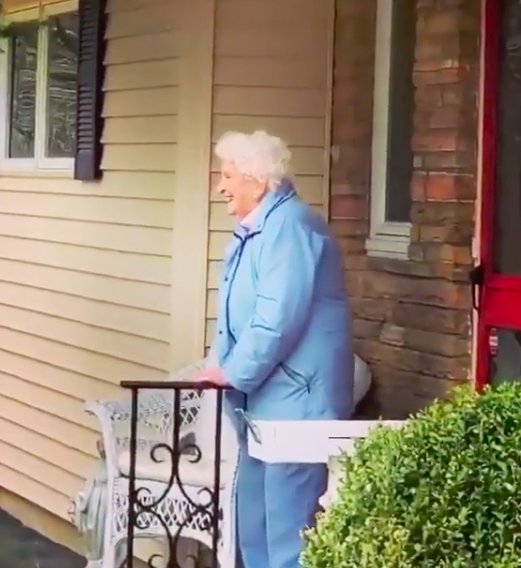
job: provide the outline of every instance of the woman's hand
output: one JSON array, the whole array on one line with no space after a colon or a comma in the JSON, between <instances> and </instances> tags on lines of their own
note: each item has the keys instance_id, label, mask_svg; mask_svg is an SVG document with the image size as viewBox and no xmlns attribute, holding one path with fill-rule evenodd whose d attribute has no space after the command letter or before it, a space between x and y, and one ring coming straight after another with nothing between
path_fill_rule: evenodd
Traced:
<instances>
[{"instance_id":1,"label":"woman's hand","mask_svg":"<svg viewBox=\"0 0 521 568\"><path fill-rule=\"evenodd\" d=\"M209 383L213 384L217 386L224 387L229 386L228 382L224 376L221 369L217 367L210 368L204 369L198 372L193 379L196 383Z\"/></svg>"}]
</instances>

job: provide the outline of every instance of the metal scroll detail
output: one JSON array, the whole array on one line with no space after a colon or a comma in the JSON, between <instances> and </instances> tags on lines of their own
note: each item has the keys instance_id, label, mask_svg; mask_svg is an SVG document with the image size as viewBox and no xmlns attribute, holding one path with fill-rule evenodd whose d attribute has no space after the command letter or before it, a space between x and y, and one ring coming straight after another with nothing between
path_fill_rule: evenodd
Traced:
<instances>
[{"instance_id":1,"label":"metal scroll detail","mask_svg":"<svg viewBox=\"0 0 521 568\"><path fill-rule=\"evenodd\" d=\"M197 559L189 556L180 559L180 540L187 529L208 532L211 537L211 568L218 568L218 547L220 535L221 508L220 510L222 414L223 390L210 385L179 383L179 387L165 383L165 387L174 390L172 443L157 443L150 449L150 460L156 464L168 462L171 466L168 480L156 493L145 483L141 486L137 477L138 429L138 403L139 391L148 388L144 383L125 383L125 387L130 388L132 397L131 414L129 484L128 501L127 549L122 568L132 568L135 549L134 542L137 532L156 534L158 523L162 528L167 541L168 557L166 568L190 568L196 565ZM200 464L203 458L202 451L196 440L182 443L181 435L182 413L181 402L183 390L217 389L214 454L213 461L213 487L203 487L186 484L181 475L181 460L186 464ZM148 561L149 568L158 568L165 565L162 555L154 554ZM152 525L156 525L155 530L151 531ZM157 382L152 387L157 388Z\"/></svg>"}]
</instances>

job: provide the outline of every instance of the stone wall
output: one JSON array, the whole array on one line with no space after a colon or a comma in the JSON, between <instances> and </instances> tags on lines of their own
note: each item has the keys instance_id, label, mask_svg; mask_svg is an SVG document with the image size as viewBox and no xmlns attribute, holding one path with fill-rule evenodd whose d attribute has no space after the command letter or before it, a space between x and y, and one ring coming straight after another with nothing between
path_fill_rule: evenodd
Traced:
<instances>
[{"instance_id":1,"label":"stone wall","mask_svg":"<svg viewBox=\"0 0 521 568\"><path fill-rule=\"evenodd\" d=\"M412 230L408 260L367 257L365 247L369 224L372 124L372 101L376 13L376 0L337 0L333 118L333 138L330 223L341 243L345 256L346 279L354 316L355 350L371 364L376 381L370 413L399 418L423 406L435 397L443 395L454 384L470 378L470 312L471 299L467 276L472 259L477 167L480 4L477 0L417 0L417 34L414 73L415 97L413 149L414 169L411 186L412 200L411 216Z\"/></svg>"}]
</instances>

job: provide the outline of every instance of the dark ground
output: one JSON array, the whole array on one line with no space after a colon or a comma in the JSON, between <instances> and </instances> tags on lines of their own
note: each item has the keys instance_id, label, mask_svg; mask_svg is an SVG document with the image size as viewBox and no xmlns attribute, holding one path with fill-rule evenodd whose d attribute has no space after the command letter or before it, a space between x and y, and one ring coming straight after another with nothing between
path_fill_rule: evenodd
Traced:
<instances>
[{"instance_id":1,"label":"dark ground","mask_svg":"<svg viewBox=\"0 0 521 568\"><path fill-rule=\"evenodd\" d=\"M0 510L0 568L84 568L86 561L70 551L56 544L49 541Z\"/></svg>"}]
</instances>

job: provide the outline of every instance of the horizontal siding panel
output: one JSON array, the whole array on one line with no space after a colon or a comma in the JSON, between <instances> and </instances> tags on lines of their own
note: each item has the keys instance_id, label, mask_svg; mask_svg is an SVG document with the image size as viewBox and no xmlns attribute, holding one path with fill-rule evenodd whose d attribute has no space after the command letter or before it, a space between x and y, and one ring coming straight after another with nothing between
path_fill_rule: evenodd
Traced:
<instances>
[{"instance_id":1,"label":"horizontal siding panel","mask_svg":"<svg viewBox=\"0 0 521 568\"><path fill-rule=\"evenodd\" d=\"M105 145L103 150L102 169L107 170L125 170L174 172L176 167L176 154L177 146L173 144L116 145Z\"/></svg>"},{"instance_id":2,"label":"horizontal siding panel","mask_svg":"<svg viewBox=\"0 0 521 568\"><path fill-rule=\"evenodd\" d=\"M102 181L94 183L86 183L63 178L43 177L0 177L0 189L8 191L15 191L25 193L35 193L60 194L78 196L127 197L133 199L144 198L162 200L173 200L175 193L175 178L171 173L153 172L104 172Z\"/></svg>"},{"instance_id":3,"label":"horizontal siding panel","mask_svg":"<svg viewBox=\"0 0 521 568\"><path fill-rule=\"evenodd\" d=\"M307 41L306 31L307 27L325 27L327 20L327 3L323 0L220 0L217 12L217 26L220 31L225 33L230 29L240 29L257 30L261 29L267 32L273 30L285 30L288 35L292 33L297 34ZM299 25L304 27L299 29Z\"/></svg>"},{"instance_id":4,"label":"horizontal siding panel","mask_svg":"<svg viewBox=\"0 0 521 568\"><path fill-rule=\"evenodd\" d=\"M265 29L251 29L249 25L233 29L226 29L226 33L218 33L215 42L215 56L220 57L269 57L315 58L325 59L327 52L326 38L327 32L326 28L306 26L304 42L300 33L289 33L287 29L271 28L267 34ZM226 25L222 18L220 23Z\"/></svg>"},{"instance_id":5,"label":"horizontal siding panel","mask_svg":"<svg viewBox=\"0 0 521 568\"><path fill-rule=\"evenodd\" d=\"M66 296L62 299L60 307L64 309L67 304L69 310L73 310L68 302L76 302L75 298L82 298L87 300L87 304L78 303L79 309L86 305L95 317L98 313L94 306L105 309L110 313L110 305L119 306L123 310L117 310L118 321L123 322L121 311L129 308L151 312L154 324L148 320L149 329L162 330L157 332L159 338L164 338L164 333L167 328L165 322L170 310L170 290L167 284L162 285L124 280L108 276L91 274L64 269L38 264L0 258L0 270L1 280L16 283L34 288L36 286L51 292L60 292L72 297L69 301ZM132 309L128 311L128 318L138 317ZM162 317L157 320L154 316L159 313Z\"/></svg>"},{"instance_id":6,"label":"horizontal siding panel","mask_svg":"<svg viewBox=\"0 0 521 568\"><path fill-rule=\"evenodd\" d=\"M113 39L108 43L105 56L105 64L109 66L119 64L154 61L174 58L181 56L181 34L175 30L175 32L153 33L137 37Z\"/></svg>"},{"instance_id":7,"label":"horizontal siding panel","mask_svg":"<svg viewBox=\"0 0 521 568\"><path fill-rule=\"evenodd\" d=\"M113 304L106 302L95 301L76 296L50 291L34 286L25 286L18 283L6 282L0 279L0 305L24 309L89 326L91 334L98 333L92 327L103 329L157 342L167 343L170 332L170 319L168 315ZM5 326L9 323L4 321Z\"/></svg>"},{"instance_id":8,"label":"horizontal siding panel","mask_svg":"<svg viewBox=\"0 0 521 568\"><path fill-rule=\"evenodd\" d=\"M0 395L0 416L6 420L24 425L33 424L38 426L38 432L48 438L59 441L65 446L78 450L87 455L96 456L96 442L99 437L99 433L81 427L61 418L52 415L46 412L31 407L2 395Z\"/></svg>"},{"instance_id":9,"label":"horizontal siding panel","mask_svg":"<svg viewBox=\"0 0 521 568\"><path fill-rule=\"evenodd\" d=\"M168 3L172 3L173 0L108 0L107 5L107 11L108 13L128 11L139 9L147 7L158 6L165 6L165 1Z\"/></svg>"},{"instance_id":10,"label":"horizontal siding panel","mask_svg":"<svg viewBox=\"0 0 521 568\"><path fill-rule=\"evenodd\" d=\"M216 320L214 319L207 319L206 323L205 338L206 338L205 343L205 347L207 348L211 347L211 344L215 335Z\"/></svg>"},{"instance_id":11,"label":"horizontal siding panel","mask_svg":"<svg viewBox=\"0 0 521 568\"><path fill-rule=\"evenodd\" d=\"M155 255L166 256L170 255L172 243L172 229L141 228L124 225L111 225L56 218L35 217L28 215L0 214L0 233L6 236L40 240L46 240L60 243L149 255Z\"/></svg>"},{"instance_id":12,"label":"horizontal siding panel","mask_svg":"<svg viewBox=\"0 0 521 568\"><path fill-rule=\"evenodd\" d=\"M45 510L51 511L56 515L70 523L70 518L68 511L70 508L70 498L65 496L49 486L42 484L42 480L34 479L37 475L35 471L31 472L32 477L10 468L0 463L0 476L3 488L13 493L22 497ZM50 485L53 482L49 481Z\"/></svg>"},{"instance_id":13,"label":"horizontal siding panel","mask_svg":"<svg viewBox=\"0 0 521 568\"><path fill-rule=\"evenodd\" d=\"M216 290L209 290L207 293L207 317L211 319L217 318L218 306L217 308L218 302L218 294Z\"/></svg>"},{"instance_id":14,"label":"horizontal siding panel","mask_svg":"<svg viewBox=\"0 0 521 568\"><path fill-rule=\"evenodd\" d=\"M208 289L217 289L218 287L223 268L223 264L222 261L210 261L208 264L208 277L207 279Z\"/></svg>"},{"instance_id":15,"label":"horizontal siding panel","mask_svg":"<svg viewBox=\"0 0 521 568\"><path fill-rule=\"evenodd\" d=\"M216 115L213 120L212 137L215 143L221 135L228 131L234 131L252 132L256 130L265 130L274 135L281 137L287 144L295 146L315 147L322 148L323 146L325 131L325 120L321 118L261 117L250 116Z\"/></svg>"},{"instance_id":16,"label":"horizontal siding panel","mask_svg":"<svg viewBox=\"0 0 521 568\"><path fill-rule=\"evenodd\" d=\"M16 470L26 475L31 476L43 483L54 488L61 494L65 496L73 496L81 487L83 479L49 463L21 449L0 440L0 453L3 464L11 469Z\"/></svg>"},{"instance_id":17,"label":"horizontal siding panel","mask_svg":"<svg viewBox=\"0 0 521 568\"><path fill-rule=\"evenodd\" d=\"M65 219L106 223L115 223L137 227L147 227L172 228L172 213L162 200L132 200L114 197L51 195L35 193L0 191L0 209L3 214L32 215L39 217L49 217ZM137 147L130 147L135 149L133 153L138 154ZM96 226L91 228L96 231ZM0 233L2 229L0 225Z\"/></svg>"},{"instance_id":18,"label":"horizontal siding panel","mask_svg":"<svg viewBox=\"0 0 521 568\"><path fill-rule=\"evenodd\" d=\"M67 369L60 367L65 362L60 362L56 365L39 360L34 357L30 349L26 351L27 342L22 345L15 345L15 351L8 351L8 344L0 350L0 357L3 373L15 376L33 384L76 399L82 403L86 400L97 399L110 399L121 398L123 395L120 388L114 383L89 377Z\"/></svg>"},{"instance_id":19,"label":"horizontal siding panel","mask_svg":"<svg viewBox=\"0 0 521 568\"><path fill-rule=\"evenodd\" d=\"M165 375L165 372L100 354L85 351L85 350L67 345L60 344L42 337L32 336L5 328L0 328L0 344L4 350L17 354L21 354L46 363L101 380L118 384L123 380L129 380L149 378L157 378Z\"/></svg>"},{"instance_id":20,"label":"horizontal siding panel","mask_svg":"<svg viewBox=\"0 0 521 568\"><path fill-rule=\"evenodd\" d=\"M105 94L103 114L104 117L123 117L146 116L155 116L176 114L179 104L178 102L179 96L177 87L164 87L155 89L133 90L109 92Z\"/></svg>"},{"instance_id":21,"label":"horizontal siding panel","mask_svg":"<svg viewBox=\"0 0 521 568\"><path fill-rule=\"evenodd\" d=\"M292 154L291 165L292 169L296 174L305 175L313 175L320 176L324 170L326 161L323 148L298 148L292 147L290 149ZM220 162L214 154L212 162L212 172L218 172L220 167Z\"/></svg>"},{"instance_id":22,"label":"horizontal siding panel","mask_svg":"<svg viewBox=\"0 0 521 568\"><path fill-rule=\"evenodd\" d=\"M312 117L323 118L326 102L326 94L322 91L303 91L288 89L244 87L227 87L217 86L214 91L214 114L284 117Z\"/></svg>"},{"instance_id":23,"label":"horizontal siding panel","mask_svg":"<svg viewBox=\"0 0 521 568\"><path fill-rule=\"evenodd\" d=\"M210 216L209 227L211 231L233 231L234 220L229 214L227 210L227 204L223 202L211 203L210 210Z\"/></svg>"},{"instance_id":24,"label":"horizontal siding panel","mask_svg":"<svg viewBox=\"0 0 521 568\"><path fill-rule=\"evenodd\" d=\"M157 33L181 28L180 27L180 19L182 15L179 10L181 3L164 2L163 4L157 4L130 11L114 12L109 19L106 34L106 38L112 40L116 38L134 36Z\"/></svg>"},{"instance_id":25,"label":"horizontal siding panel","mask_svg":"<svg viewBox=\"0 0 521 568\"><path fill-rule=\"evenodd\" d=\"M300 197L307 203L313 205L322 205L326 200L328 188L324 186L324 180L321 175L309 176L300 176L298 174L295 178L295 183L296 189ZM323 159L323 164L326 164L327 160L326 155Z\"/></svg>"},{"instance_id":26,"label":"horizontal siding panel","mask_svg":"<svg viewBox=\"0 0 521 568\"><path fill-rule=\"evenodd\" d=\"M250 87L269 87L299 89L321 89L327 79L328 69L323 64L323 60L314 58L310 60L304 59L245 57L218 57L215 62L214 79L214 84L220 86L229 86L238 85Z\"/></svg>"},{"instance_id":27,"label":"horizontal siding panel","mask_svg":"<svg viewBox=\"0 0 521 568\"><path fill-rule=\"evenodd\" d=\"M3 298L0 307L0 320L3 326L12 330L34 336L39 336L58 343L85 350L92 354L113 357L129 362L155 369L164 369L168 368L169 347L167 343L110 330L58 317L27 310L23 308L5 305Z\"/></svg>"},{"instance_id":28,"label":"horizontal siding panel","mask_svg":"<svg viewBox=\"0 0 521 568\"><path fill-rule=\"evenodd\" d=\"M37 451L40 456L45 459L50 460L57 466L69 471L76 476L84 479L96 463L96 458L65 446L60 441L51 439L40 434L30 429L4 419L0 418L0 438L9 443L23 450L28 449L32 451Z\"/></svg>"},{"instance_id":29,"label":"horizontal siding panel","mask_svg":"<svg viewBox=\"0 0 521 568\"><path fill-rule=\"evenodd\" d=\"M224 252L226 247L230 240L230 232L221 232L211 231L209 238L209 252L208 259L211 261L218 260L222 260L224 257Z\"/></svg>"},{"instance_id":30,"label":"horizontal siding panel","mask_svg":"<svg viewBox=\"0 0 521 568\"><path fill-rule=\"evenodd\" d=\"M106 91L113 91L133 89L143 89L176 86L179 82L179 62L176 58L169 60L165 60L135 63L113 66L111 66L106 76L104 87Z\"/></svg>"},{"instance_id":31,"label":"horizontal siding panel","mask_svg":"<svg viewBox=\"0 0 521 568\"><path fill-rule=\"evenodd\" d=\"M169 115L170 116L150 117L120 118L109 118L105 120L104 130L102 140L105 144L173 144L177 142L178 128L178 123L177 116Z\"/></svg>"},{"instance_id":32,"label":"horizontal siding panel","mask_svg":"<svg viewBox=\"0 0 521 568\"><path fill-rule=\"evenodd\" d=\"M123 171L115 172L105 171L103 174L103 182L100 184L109 195L120 195L132 198L141 198L143 197L151 199L174 200L176 187L175 176L170 172L143 172Z\"/></svg>"},{"instance_id":33,"label":"horizontal siding panel","mask_svg":"<svg viewBox=\"0 0 521 568\"><path fill-rule=\"evenodd\" d=\"M94 274L107 275L119 278L169 285L169 279L170 259L165 257L157 257L102 250L63 244L0 236L0 258L43 264L56 267L82 271Z\"/></svg>"},{"instance_id":34,"label":"horizontal siding panel","mask_svg":"<svg viewBox=\"0 0 521 568\"><path fill-rule=\"evenodd\" d=\"M16 401L29 407L34 408L61 419L66 420L82 428L98 433L99 428L97 422L84 411L84 401L57 391L47 388L43 385L0 371L0 376L2 383L9 386L5 391L9 399ZM79 453L78 459L86 454ZM21 425L30 428L31 424ZM0 430L0 437L2 437L2 430ZM54 439L55 444L60 441ZM5 441L9 439L4 437Z\"/></svg>"}]
</instances>

